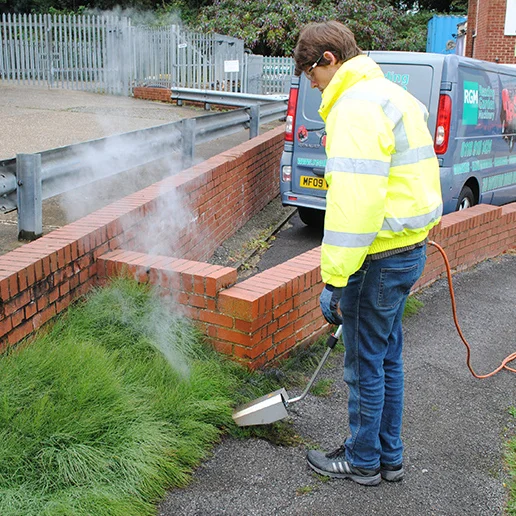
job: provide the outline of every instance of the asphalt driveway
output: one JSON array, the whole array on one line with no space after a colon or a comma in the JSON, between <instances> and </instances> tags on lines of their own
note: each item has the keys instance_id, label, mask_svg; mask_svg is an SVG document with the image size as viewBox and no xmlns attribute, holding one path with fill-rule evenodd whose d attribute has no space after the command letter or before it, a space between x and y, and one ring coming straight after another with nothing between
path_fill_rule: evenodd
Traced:
<instances>
[{"instance_id":1,"label":"asphalt driveway","mask_svg":"<svg viewBox=\"0 0 516 516\"><path fill-rule=\"evenodd\" d=\"M406 407L404 424L405 460L406 478L399 484L382 483L376 488L364 487L347 480L322 481L305 463L306 448L312 443L325 449L337 448L346 436L346 413L347 391L342 379L342 355L335 355L323 374L334 381L332 394L325 398L309 396L303 401L291 407L291 421L295 431L305 444L294 447L280 447L261 440L237 440L226 438L215 448L213 456L196 471L192 484L188 488L172 490L159 508L160 516L221 515L243 516L294 515L388 515L392 516L437 515L503 515L508 493L508 476L503 460L504 444L515 431L516 419L509 411L516 406L516 375L505 370L485 380L474 379L465 365L466 353L453 324L447 282L439 281L418 295L424 306L418 314L407 319L405 326ZM507 254L455 275L454 280L461 327L472 347L472 364L477 373L483 374L495 369L503 358L516 350L516 254ZM299 392L288 390L291 397Z\"/></svg>"}]
</instances>

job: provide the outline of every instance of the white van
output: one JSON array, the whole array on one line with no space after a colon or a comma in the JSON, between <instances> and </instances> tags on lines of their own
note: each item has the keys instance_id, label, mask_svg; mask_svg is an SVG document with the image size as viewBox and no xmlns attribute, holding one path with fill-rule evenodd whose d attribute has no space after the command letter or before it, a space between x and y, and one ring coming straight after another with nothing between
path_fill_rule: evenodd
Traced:
<instances>
[{"instance_id":1,"label":"white van","mask_svg":"<svg viewBox=\"0 0 516 516\"><path fill-rule=\"evenodd\" d=\"M386 77L407 90L427 106L429 113L428 126L434 137L434 146L440 166L444 214L482 203L501 205L516 200L516 152L513 147L516 136L516 68L454 55L404 52L370 52L367 54L380 65ZM310 88L310 82L304 76L292 78L288 107L285 142L280 165L280 185L282 204L297 206L301 218L306 225L320 224L323 219L327 186L324 177L326 161L324 124L318 114L321 97L319 90Z\"/></svg>"}]
</instances>

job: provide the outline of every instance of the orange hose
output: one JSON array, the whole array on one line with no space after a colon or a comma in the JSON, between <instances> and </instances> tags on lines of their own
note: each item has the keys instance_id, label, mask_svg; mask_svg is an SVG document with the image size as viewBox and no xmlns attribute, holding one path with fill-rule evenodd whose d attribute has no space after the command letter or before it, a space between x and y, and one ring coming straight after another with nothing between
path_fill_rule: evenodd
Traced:
<instances>
[{"instance_id":1,"label":"orange hose","mask_svg":"<svg viewBox=\"0 0 516 516\"><path fill-rule=\"evenodd\" d=\"M467 350L467 357L466 361L468 368L473 376L478 379L482 379L490 377L497 373L503 369L516 373L516 369L507 366L509 363L516 359L516 352L506 357L496 369L490 373L482 375L478 375L473 369L471 365L471 348L464 336L460 327L457 316L455 297L452 282L451 267L446 254L440 245L433 241L428 241L429 245L436 247L443 257L445 263L451 301L454 322L459 335Z\"/></svg>"}]
</instances>

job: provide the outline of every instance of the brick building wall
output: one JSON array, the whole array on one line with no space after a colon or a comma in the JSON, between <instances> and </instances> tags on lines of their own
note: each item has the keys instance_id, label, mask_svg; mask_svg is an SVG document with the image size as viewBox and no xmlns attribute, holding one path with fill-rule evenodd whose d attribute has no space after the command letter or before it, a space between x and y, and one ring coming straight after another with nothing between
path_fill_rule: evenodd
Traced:
<instances>
[{"instance_id":1,"label":"brick building wall","mask_svg":"<svg viewBox=\"0 0 516 516\"><path fill-rule=\"evenodd\" d=\"M504 33L507 0L470 0L468 10L466 56L488 61L511 64L516 64L516 36L505 36Z\"/></svg>"}]
</instances>

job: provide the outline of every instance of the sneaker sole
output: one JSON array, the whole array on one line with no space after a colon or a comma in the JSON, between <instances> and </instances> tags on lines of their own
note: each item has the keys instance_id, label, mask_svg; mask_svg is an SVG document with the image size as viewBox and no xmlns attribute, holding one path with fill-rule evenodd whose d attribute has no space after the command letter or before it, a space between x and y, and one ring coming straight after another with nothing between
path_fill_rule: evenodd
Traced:
<instances>
[{"instance_id":1,"label":"sneaker sole","mask_svg":"<svg viewBox=\"0 0 516 516\"><path fill-rule=\"evenodd\" d=\"M380 484L382 478L380 472L376 475L369 477L351 474L341 473L336 473L323 470L320 469L314 465L309 461L307 461L308 465L315 471L320 474L327 477L343 479L350 479L359 484L367 486L376 486Z\"/></svg>"},{"instance_id":2,"label":"sneaker sole","mask_svg":"<svg viewBox=\"0 0 516 516\"><path fill-rule=\"evenodd\" d=\"M389 482L398 482L402 480L404 476L404 472L403 468L401 469L396 471L382 470L380 472L381 478Z\"/></svg>"}]
</instances>

